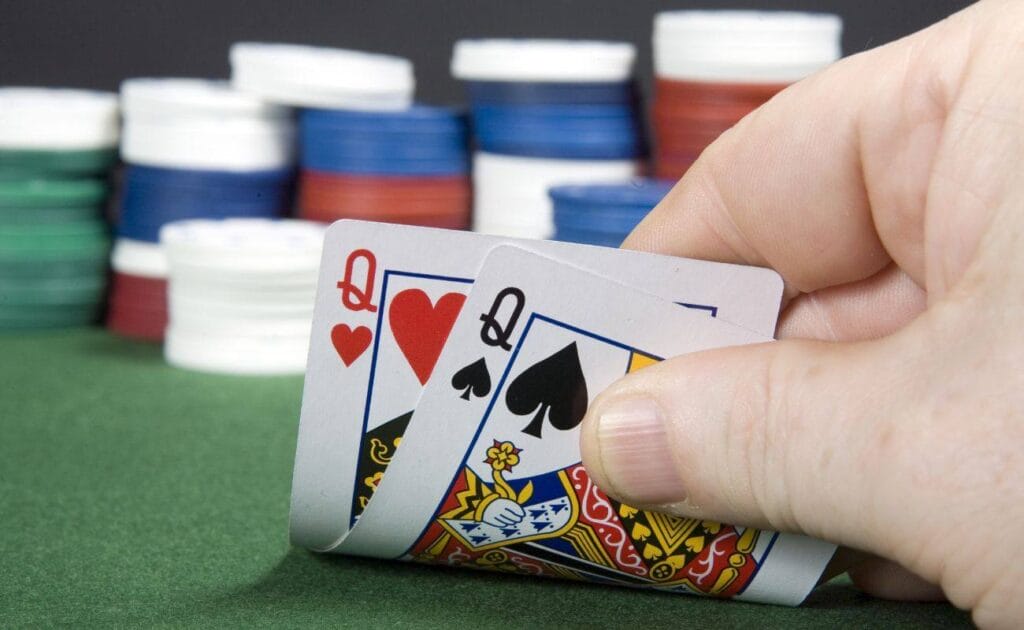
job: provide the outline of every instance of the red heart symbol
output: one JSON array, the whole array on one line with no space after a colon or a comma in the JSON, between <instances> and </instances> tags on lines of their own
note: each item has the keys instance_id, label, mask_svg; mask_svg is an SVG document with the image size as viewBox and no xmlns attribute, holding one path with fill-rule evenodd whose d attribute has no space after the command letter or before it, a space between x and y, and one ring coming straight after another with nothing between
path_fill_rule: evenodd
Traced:
<instances>
[{"instance_id":1,"label":"red heart symbol","mask_svg":"<svg viewBox=\"0 0 1024 630\"><path fill-rule=\"evenodd\" d=\"M339 356L346 366L350 366L368 347L372 339L372 334L369 328L365 326L359 326L352 330L345 324L338 324L331 329L331 340Z\"/></svg>"},{"instance_id":2,"label":"red heart symbol","mask_svg":"<svg viewBox=\"0 0 1024 630\"><path fill-rule=\"evenodd\" d=\"M465 300L466 296L460 293L450 293L443 295L434 306L425 292L419 289L408 289L396 294L388 309L389 321L395 340L421 383L425 384L429 377Z\"/></svg>"}]
</instances>

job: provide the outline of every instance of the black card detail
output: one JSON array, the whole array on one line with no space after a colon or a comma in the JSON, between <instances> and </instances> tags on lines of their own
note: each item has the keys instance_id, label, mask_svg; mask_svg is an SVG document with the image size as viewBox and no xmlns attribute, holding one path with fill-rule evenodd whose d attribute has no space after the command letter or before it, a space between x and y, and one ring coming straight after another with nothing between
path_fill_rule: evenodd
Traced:
<instances>
[{"instance_id":1,"label":"black card detail","mask_svg":"<svg viewBox=\"0 0 1024 630\"><path fill-rule=\"evenodd\" d=\"M377 487L398 446L412 416L411 411L389 421L365 434L360 451L360 458L357 466L356 487L353 496L352 514L354 519L365 509Z\"/></svg>"},{"instance_id":2,"label":"black card detail","mask_svg":"<svg viewBox=\"0 0 1024 630\"><path fill-rule=\"evenodd\" d=\"M451 379L451 384L454 389L462 391L460 397L464 400L470 400L470 396L481 397L487 396L491 390L491 381L484 357L458 370Z\"/></svg>"},{"instance_id":3,"label":"black card detail","mask_svg":"<svg viewBox=\"0 0 1024 630\"><path fill-rule=\"evenodd\" d=\"M522 432L540 439L546 418L556 430L569 430L577 426L586 414L589 396L578 353L577 344L573 342L552 355L524 370L509 386L505 399L509 411L517 415L535 415Z\"/></svg>"}]
</instances>

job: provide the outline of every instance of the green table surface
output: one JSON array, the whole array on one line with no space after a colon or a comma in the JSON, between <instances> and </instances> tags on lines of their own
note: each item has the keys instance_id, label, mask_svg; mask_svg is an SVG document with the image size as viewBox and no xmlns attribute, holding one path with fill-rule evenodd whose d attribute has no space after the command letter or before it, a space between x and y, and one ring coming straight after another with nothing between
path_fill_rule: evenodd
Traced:
<instances>
[{"instance_id":1,"label":"green table surface","mask_svg":"<svg viewBox=\"0 0 1024 630\"><path fill-rule=\"evenodd\" d=\"M944 627L969 625L969 616L948 605L891 603L861 596L842 577L817 589L802 608L791 609L595 586L315 554L288 546L288 496L302 385L301 377L264 378L213 376L171 368L163 362L159 347L120 340L97 328L64 332L0 334L0 627L83 626L245 626L585 628L617 627Z\"/></svg>"}]
</instances>

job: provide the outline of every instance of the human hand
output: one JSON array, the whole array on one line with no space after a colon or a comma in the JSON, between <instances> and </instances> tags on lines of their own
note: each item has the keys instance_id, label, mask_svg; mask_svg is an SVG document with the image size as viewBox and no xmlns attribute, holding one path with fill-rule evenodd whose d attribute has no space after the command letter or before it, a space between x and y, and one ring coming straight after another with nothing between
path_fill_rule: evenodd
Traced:
<instances>
[{"instance_id":1,"label":"human hand","mask_svg":"<svg viewBox=\"0 0 1024 630\"><path fill-rule=\"evenodd\" d=\"M772 267L785 278L787 290L777 343L712 351L671 359L626 377L599 396L584 421L581 447L587 469L602 488L623 501L672 513L808 534L886 558L867 562L850 573L862 588L880 596L921 599L943 594L983 626L1007 626L1024 621L1024 574L1017 545L1024 542L1024 52L1024 3L1014 0L986 0L912 37L848 59L784 91L711 145L670 194L633 233L624 247L675 255Z\"/></svg>"}]
</instances>

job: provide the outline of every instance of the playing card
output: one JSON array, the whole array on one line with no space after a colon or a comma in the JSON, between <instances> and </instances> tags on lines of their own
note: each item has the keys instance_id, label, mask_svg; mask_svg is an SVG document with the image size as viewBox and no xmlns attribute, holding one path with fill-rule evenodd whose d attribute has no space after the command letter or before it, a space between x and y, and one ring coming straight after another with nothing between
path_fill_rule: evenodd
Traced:
<instances>
[{"instance_id":1,"label":"playing card","mask_svg":"<svg viewBox=\"0 0 1024 630\"><path fill-rule=\"evenodd\" d=\"M645 511L610 499L594 486L580 462L578 427L591 400L617 378L667 357L711 348L768 341L768 337L714 319L559 262L504 245L491 252L453 328L405 433L402 446L366 511L336 551L419 561L777 603L798 604L816 583L835 547L802 537Z\"/></svg>"},{"instance_id":2,"label":"playing card","mask_svg":"<svg viewBox=\"0 0 1024 630\"><path fill-rule=\"evenodd\" d=\"M344 220L330 227L326 236L313 322L292 491L291 536L296 545L327 550L343 538L369 501L391 463L423 387L427 381L479 267L490 248L510 240L463 232ZM512 241L523 247L549 255L682 304L703 318L716 317L771 337L773 333L782 292L782 280L771 270L546 241ZM482 366L467 365L454 377L464 396L485 395L489 386Z\"/></svg>"}]
</instances>

